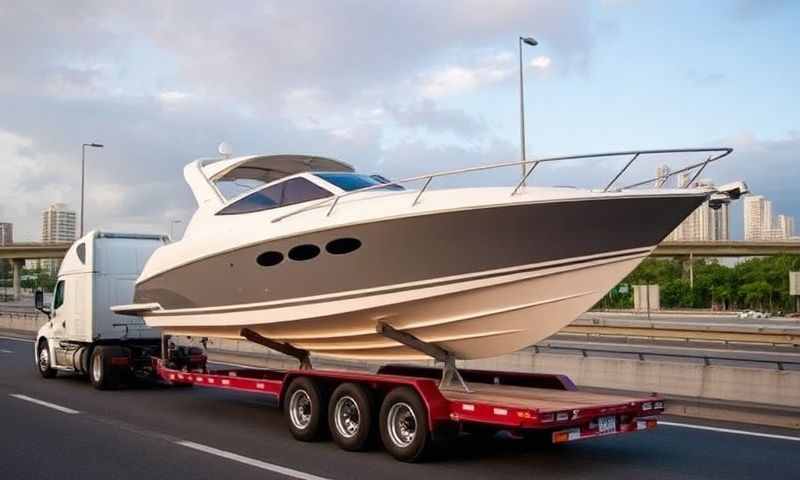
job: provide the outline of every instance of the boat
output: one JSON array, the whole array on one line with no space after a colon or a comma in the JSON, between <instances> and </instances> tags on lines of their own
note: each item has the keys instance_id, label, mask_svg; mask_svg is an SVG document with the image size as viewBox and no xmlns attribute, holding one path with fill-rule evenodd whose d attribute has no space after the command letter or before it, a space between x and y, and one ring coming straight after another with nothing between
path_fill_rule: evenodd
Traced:
<instances>
[{"instance_id":1,"label":"boat","mask_svg":"<svg viewBox=\"0 0 800 480\"><path fill-rule=\"evenodd\" d=\"M528 347L556 333L590 308L646 258L675 227L706 200L719 203L745 192L746 186L663 188L665 177L618 188L614 186L635 159L654 154L703 152L708 159L667 175L691 172L696 179L707 165L731 153L731 148L711 149L646 150L570 156L488 165L391 181L382 176L356 173L351 165L334 159L304 155L259 155L196 160L185 167L184 176L199 204L181 239L158 248L148 260L135 286L134 304L114 307L115 312L143 316L146 323L170 335L240 339L244 328L263 337L317 355L366 360L412 360L429 358L424 352L379 332L383 325L443 350L459 360L493 357ZM527 186L537 167L566 160L631 156L624 168L602 189ZM430 189L440 178L503 168L521 168L527 173L515 186Z\"/></svg>"}]
</instances>

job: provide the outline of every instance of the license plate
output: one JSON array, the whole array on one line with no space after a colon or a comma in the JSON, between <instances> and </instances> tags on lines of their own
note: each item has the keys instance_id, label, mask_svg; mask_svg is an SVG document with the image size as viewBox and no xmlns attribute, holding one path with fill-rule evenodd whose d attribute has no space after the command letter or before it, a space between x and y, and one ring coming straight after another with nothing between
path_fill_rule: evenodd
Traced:
<instances>
[{"instance_id":1,"label":"license plate","mask_svg":"<svg viewBox=\"0 0 800 480\"><path fill-rule=\"evenodd\" d=\"M616 432L616 416L604 416L598 418L598 431L600 434L607 433L611 433Z\"/></svg>"}]
</instances>

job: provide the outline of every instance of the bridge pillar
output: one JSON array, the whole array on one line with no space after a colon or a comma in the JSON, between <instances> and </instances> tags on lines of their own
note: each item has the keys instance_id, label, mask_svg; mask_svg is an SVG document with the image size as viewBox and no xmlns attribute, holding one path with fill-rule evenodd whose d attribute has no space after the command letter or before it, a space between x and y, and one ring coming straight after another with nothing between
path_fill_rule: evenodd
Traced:
<instances>
[{"instance_id":1,"label":"bridge pillar","mask_svg":"<svg viewBox=\"0 0 800 480\"><path fill-rule=\"evenodd\" d=\"M21 273L23 266L24 268L25 260L23 259L12 259L13 267L13 295L15 301L19 300L21 296Z\"/></svg>"}]
</instances>

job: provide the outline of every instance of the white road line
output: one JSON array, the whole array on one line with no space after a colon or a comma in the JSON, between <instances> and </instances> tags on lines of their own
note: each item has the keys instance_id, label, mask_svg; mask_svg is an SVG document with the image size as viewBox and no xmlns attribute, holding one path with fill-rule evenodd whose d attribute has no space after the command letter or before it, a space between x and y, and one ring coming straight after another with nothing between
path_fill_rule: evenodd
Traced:
<instances>
[{"instance_id":1,"label":"white road line","mask_svg":"<svg viewBox=\"0 0 800 480\"><path fill-rule=\"evenodd\" d=\"M238 462L283 475L302 480L329 480L329 479L300 471L272 464L226 451L189 441L177 441L176 443L183 446Z\"/></svg>"},{"instance_id":2,"label":"white road line","mask_svg":"<svg viewBox=\"0 0 800 480\"><path fill-rule=\"evenodd\" d=\"M0 339L4 340L8 340L24 342L29 343L35 343L35 340L22 338L14 337L0 336Z\"/></svg>"},{"instance_id":3,"label":"white road line","mask_svg":"<svg viewBox=\"0 0 800 480\"><path fill-rule=\"evenodd\" d=\"M678 423L663 421L659 421L658 424L660 425L676 427L719 432L733 434L767 438L784 440L800 442L800 437L772 434L731 429L697 425Z\"/></svg>"},{"instance_id":4,"label":"white road line","mask_svg":"<svg viewBox=\"0 0 800 480\"><path fill-rule=\"evenodd\" d=\"M25 395L19 394L8 394L12 397L29 402L50 408L59 411L63 413L72 414L79 414L80 412L72 409L51 403L33 398Z\"/></svg>"},{"instance_id":5,"label":"white road line","mask_svg":"<svg viewBox=\"0 0 800 480\"><path fill-rule=\"evenodd\" d=\"M14 353L13 351L4 349L0 349L0 353L4 353L9 354Z\"/></svg>"}]
</instances>

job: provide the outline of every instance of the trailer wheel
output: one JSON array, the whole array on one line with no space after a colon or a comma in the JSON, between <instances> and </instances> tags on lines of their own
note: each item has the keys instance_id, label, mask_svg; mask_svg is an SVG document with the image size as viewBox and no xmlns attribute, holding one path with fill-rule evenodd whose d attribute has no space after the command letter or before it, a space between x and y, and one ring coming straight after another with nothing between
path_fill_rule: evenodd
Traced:
<instances>
[{"instance_id":1,"label":"trailer wheel","mask_svg":"<svg viewBox=\"0 0 800 480\"><path fill-rule=\"evenodd\" d=\"M362 451L368 448L373 434L374 403L371 391L361 385L350 383L344 383L335 389L329 402L328 415L328 423L331 434L335 443L344 450L351 451Z\"/></svg>"},{"instance_id":2,"label":"trailer wheel","mask_svg":"<svg viewBox=\"0 0 800 480\"><path fill-rule=\"evenodd\" d=\"M408 387L398 387L391 391L385 398L381 407L379 425L382 442L387 451L398 460L408 462L415 462L423 460L430 452L432 448L432 440L427 420L427 411L418 394L412 389Z\"/></svg>"},{"instance_id":3,"label":"trailer wheel","mask_svg":"<svg viewBox=\"0 0 800 480\"><path fill-rule=\"evenodd\" d=\"M52 364L48 341L46 339L42 339L39 344L37 355L37 364L39 372L43 378L54 378L57 374L57 370L52 368Z\"/></svg>"},{"instance_id":4,"label":"trailer wheel","mask_svg":"<svg viewBox=\"0 0 800 480\"><path fill-rule=\"evenodd\" d=\"M92 351L90 359L89 372L90 383L98 390L111 390L117 388L119 381L119 374L113 366L111 362L112 356L111 348L104 346L97 346Z\"/></svg>"},{"instance_id":5,"label":"trailer wheel","mask_svg":"<svg viewBox=\"0 0 800 480\"><path fill-rule=\"evenodd\" d=\"M319 440L324 432L324 411L324 399L319 387L312 379L305 377L299 377L292 380L286 391L284 405L284 414L288 421L290 431L296 440L307 442Z\"/></svg>"}]
</instances>

